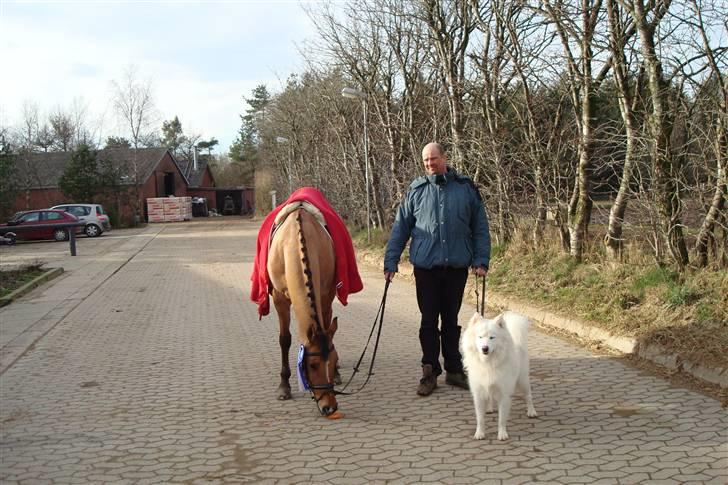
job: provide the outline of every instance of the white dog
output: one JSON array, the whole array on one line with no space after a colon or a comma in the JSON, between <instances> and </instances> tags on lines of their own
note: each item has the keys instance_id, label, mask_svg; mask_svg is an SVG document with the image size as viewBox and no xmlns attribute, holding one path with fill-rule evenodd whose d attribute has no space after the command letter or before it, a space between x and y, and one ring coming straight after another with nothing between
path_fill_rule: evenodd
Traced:
<instances>
[{"instance_id":1,"label":"white dog","mask_svg":"<svg viewBox=\"0 0 728 485\"><path fill-rule=\"evenodd\" d=\"M467 372L470 390L473 397L477 425L474 438L479 440L485 438L485 413L493 411L493 401L498 402L498 440L508 440L506 425L511 405L511 398L517 386L524 393L527 405L527 415L532 418L537 416L532 400L529 376L529 358L527 350L528 318L515 313L507 312L489 320L475 313L468 323L462 335L460 345L464 366Z\"/></svg>"}]
</instances>

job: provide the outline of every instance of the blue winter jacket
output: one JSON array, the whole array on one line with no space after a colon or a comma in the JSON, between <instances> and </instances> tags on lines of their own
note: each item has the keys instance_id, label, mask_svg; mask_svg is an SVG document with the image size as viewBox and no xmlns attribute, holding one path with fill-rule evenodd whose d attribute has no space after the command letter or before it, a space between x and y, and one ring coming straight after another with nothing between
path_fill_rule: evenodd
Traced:
<instances>
[{"instance_id":1,"label":"blue winter jacket","mask_svg":"<svg viewBox=\"0 0 728 485\"><path fill-rule=\"evenodd\" d=\"M435 175L421 176L413 181L399 208L386 249L384 267L384 272L397 272L401 254L407 242L411 238L409 253L410 262L416 267L428 269L439 266L456 268L479 267L488 268L491 248L489 229L487 218L481 198L472 181L449 167L446 174L439 176Z\"/></svg>"}]
</instances>

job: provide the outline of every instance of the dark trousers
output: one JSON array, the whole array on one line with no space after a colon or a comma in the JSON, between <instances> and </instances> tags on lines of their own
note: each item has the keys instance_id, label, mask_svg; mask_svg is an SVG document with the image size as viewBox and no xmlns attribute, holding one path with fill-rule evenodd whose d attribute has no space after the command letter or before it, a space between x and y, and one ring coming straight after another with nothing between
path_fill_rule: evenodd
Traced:
<instances>
[{"instance_id":1,"label":"dark trousers","mask_svg":"<svg viewBox=\"0 0 728 485\"><path fill-rule=\"evenodd\" d=\"M439 358L441 346L446 371L452 373L463 373L463 368L461 356L459 349L460 327L457 320L468 275L468 268L444 268L424 269L415 267L414 272L418 305L422 316L419 336L423 355L422 360L423 365L432 365L435 376L442 373ZM441 318L442 324L440 329L438 324Z\"/></svg>"}]
</instances>

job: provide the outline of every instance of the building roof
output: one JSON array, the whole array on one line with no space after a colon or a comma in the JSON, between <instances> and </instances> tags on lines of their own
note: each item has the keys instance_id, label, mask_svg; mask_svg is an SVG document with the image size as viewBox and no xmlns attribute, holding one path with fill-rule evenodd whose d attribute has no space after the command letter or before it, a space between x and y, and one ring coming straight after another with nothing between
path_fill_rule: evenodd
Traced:
<instances>
[{"instance_id":1,"label":"building roof","mask_svg":"<svg viewBox=\"0 0 728 485\"><path fill-rule=\"evenodd\" d=\"M194 169L194 163L189 160L177 160L178 164L182 173L188 181L190 187L200 187L206 170L208 167L208 161L207 157L198 156L197 161L197 170ZM212 173L209 174L212 178Z\"/></svg>"},{"instance_id":2,"label":"building roof","mask_svg":"<svg viewBox=\"0 0 728 485\"><path fill-rule=\"evenodd\" d=\"M21 180L27 188L54 188L58 187L59 180L71 158L72 152L43 152L39 153L20 154L17 159L18 170ZM122 184L132 185L134 181L133 161L136 161L139 183L145 182L151 175L156 167L168 150L163 148L143 148L135 150L130 148L117 148L98 150L97 155L97 161L105 160L111 162L116 166L126 167L127 174L122 175ZM177 163L172 156L173 163Z\"/></svg>"}]
</instances>

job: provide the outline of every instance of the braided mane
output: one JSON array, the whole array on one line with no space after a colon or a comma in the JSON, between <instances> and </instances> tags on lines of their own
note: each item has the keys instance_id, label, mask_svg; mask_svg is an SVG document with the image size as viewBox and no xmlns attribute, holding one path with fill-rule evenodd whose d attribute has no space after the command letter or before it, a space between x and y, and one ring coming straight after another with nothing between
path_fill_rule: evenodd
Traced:
<instances>
[{"instance_id":1,"label":"braided mane","mask_svg":"<svg viewBox=\"0 0 728 485\"><path fill-rule=\"evenodd\" d=\"M300 210L296 214L298 225L299 239L302 256L301 260L304 268L305 284L308 289L307 296L309 299L312 312L311 317L315 325L313 329L315 334L319 340L322 354L324 358L328 358L329 349L328 342L317 309L315 292L309 258Z\"/></svg>"}]
</instances>

